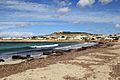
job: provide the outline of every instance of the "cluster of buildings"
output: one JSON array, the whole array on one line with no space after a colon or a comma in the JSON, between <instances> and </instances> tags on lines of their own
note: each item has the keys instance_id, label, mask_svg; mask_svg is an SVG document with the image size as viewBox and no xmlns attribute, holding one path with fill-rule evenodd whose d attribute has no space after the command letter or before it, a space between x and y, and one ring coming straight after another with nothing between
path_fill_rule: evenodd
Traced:
<instances>
[{"instance_id":1,"label":"cluster of buildings","mask_svg":"<svg viewBox=\"0 0 120 80\"><path fill-rule=\"evenodd\" d=\"M75 41L73 40L82 41L103 41L112 42L116 42L120 40L120 34L92 34L88 33L76 32L69 32L59 31L61 32L56 32L52 34L43 36L36 36L32 37L32 39L41 40L58 40L56 41L63 40L68 40L73 41L71 40Z\"/></svg>"},{"instance_id":2,"label":"cluster of buildings","mask_svg":"<svg viewBox=\"0 0 120 80\"><path fill-rule=\"evenodd\" d=\"M0 40L24 40L28 39L29 40L31 38L19 37L8 37L2 38L1 36Z\"/></svg>"},{"instance_id":3,"label":"cluster of buildings","mask_svg":"<svg viewBox=\"0 0 120 80\"><path fill-rule=\"evenodd\" d=\"M100 41L115 42L120 41L120 34L93 34L82 32L70 32L58 31L60 32L56 32L52 34L41 36L35 36L27 38L23 37L24 38L0 38L0 40L47 40L62 41L66 41L64 40L73 41Z\"/></svg>"}]
</instances>

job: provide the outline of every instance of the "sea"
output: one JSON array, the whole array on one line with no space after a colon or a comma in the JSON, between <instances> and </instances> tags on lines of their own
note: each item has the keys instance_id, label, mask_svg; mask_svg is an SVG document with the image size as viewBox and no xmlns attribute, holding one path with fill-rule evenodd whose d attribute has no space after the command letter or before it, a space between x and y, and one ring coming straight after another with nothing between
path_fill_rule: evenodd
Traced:
<instances>
[{"instance_id":1,"label":"sea","mask_svg":"<svg viewBox=\"0 0 120 80\"><path fill-rule=\"evenodd\" d=\"M0 42L0 58L9 58L14 55L38 55L43 53L44 52L49 51L53 51L51 50L58 48L56 49L60 49L62 48L66 49L66 46L68 46L68 49L71 45L73 49L74 48L78 47L82 46L80 47L84 46L93 45L96 43L91 43L93 44L86 42Z\"/></svg>"},{"instance_id":2,"label":"sea","mask_svg":"<svg viewBox=\"0 0 120 80\"><path fill-rule=\"evenodd\" d=\"M79 44L84 44L81 42L0 42L0 58L8 58L12 56L13 55L29 55L27 54L32 55L37 55L45 51L47 51L51 50L56 47L59 47L72 45Z\"/></svg>"}]
</instances>

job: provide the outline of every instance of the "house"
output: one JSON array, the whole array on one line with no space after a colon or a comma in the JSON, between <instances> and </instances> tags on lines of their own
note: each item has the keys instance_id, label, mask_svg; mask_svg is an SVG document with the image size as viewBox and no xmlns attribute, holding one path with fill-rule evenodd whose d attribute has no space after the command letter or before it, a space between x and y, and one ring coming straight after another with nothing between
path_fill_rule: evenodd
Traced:
<instances>
[{"instance_id":1,"label":"house","mask_svg":"<svg viewBox=\"0 0 120 80\"><path fill-rule=\"evenodd\" d=\"M89 36L90 40L95 41L98 39L94 36Z\"/></svg>"},{"instance_id":2,"label":"house","mask_svg":"<svg viewBox=\"0 0 120 80\"><path fill-rule=\"evenodd\" d=\"M73 39L76 40L81 40L88 39L88 36L77 36Z\"/></svg>"},{"instance_id":3,"label":"house","mask_svg":"<svg viewBox=\"0 0 120 80\"><path fill-rule=\"evenodd\" d=\"M4 40L11 40L13 38L1 38Z\"/></svg>"},{"instance_id":4,"label":"house","mask_svg":"<svg viewBox=\"0 0 120 80\"><path fill-rule=\"evenodd\" d=\"M109 37L105 37L105 40L113 40L113 38Z\"/></svg>"},{"instance_id":5,"label":"house","mask_svg":"<svg viewBox=\"0 0 120 80\"><path fill-rule=\"evenodd\" d=\"M23 38L10 38L13 40L23 40Z\"/></svg>"},{"instance_id":6,"label":"house","mask_svg":"<svg viewBox=\"0 0 120 80\"><path fill-rule=\"evenodd\" d=\"M39 40L43 40L45 38L39 37L35 39Z\"/></svg>"},{"instance_id":7,"label":"house","mask_svg":"<svg viewBox=\"0 0 120 80\"><path fill-rule=\"evenodd\" d=\"M114 40L118 40L119 38L116 36L115 36L110 37Z\"/></svg>"},{"instance_id":8,"label":"house","mask_svg":"<svg viewBox=\"0 0 120 80\"><path fill-rule=\"evenodd\" d=\"M60 36L59 35L58 40L67 40L67 36Z\"/></svg>"},{"instance_id":9,"label":"house","mask_svg":"<svg viewBox=\"0 0 120 80\"><path fill-rule=\"evenodd\" d=\"M78 40L82 40L81 36L77 36L73 39Z\"/></svg>"}]
</instances>

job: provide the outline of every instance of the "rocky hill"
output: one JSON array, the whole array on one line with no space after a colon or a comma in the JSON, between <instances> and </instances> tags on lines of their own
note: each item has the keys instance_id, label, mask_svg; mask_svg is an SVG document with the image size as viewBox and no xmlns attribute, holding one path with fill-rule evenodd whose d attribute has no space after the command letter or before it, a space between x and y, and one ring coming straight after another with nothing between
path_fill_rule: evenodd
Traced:
<instances>
[{"instance_id":1,"label":"rocky hill","mask_svg":"<svg viewBox=\"0 0 120 80\"><path fill-rule=\"evenodd\" d=\"M72 36L81 35L81 36L94 35L94 34L83 32L55 32L49 35L50 36L57 36L61 35Z\"/></svg>"}]
</instances>

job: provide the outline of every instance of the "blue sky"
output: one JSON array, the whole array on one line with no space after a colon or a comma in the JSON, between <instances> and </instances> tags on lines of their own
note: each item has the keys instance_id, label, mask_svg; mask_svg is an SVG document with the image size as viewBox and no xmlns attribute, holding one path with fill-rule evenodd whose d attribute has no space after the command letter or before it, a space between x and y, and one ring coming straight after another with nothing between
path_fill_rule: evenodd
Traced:
<instances>
[{"instance_id":1,"label":"blue sky","mask_svg":"<svg viewBox=\"0 0 120 80\"><path fill-rule=\"evenodd\" d=\"M53 32L62 30L65 31L76 31L80 32L101 33L109 34L114 33L120 33L120 0L0 0L0 37L22 36L42 35L48 34Z\"/></svg>"}]
</instances>

